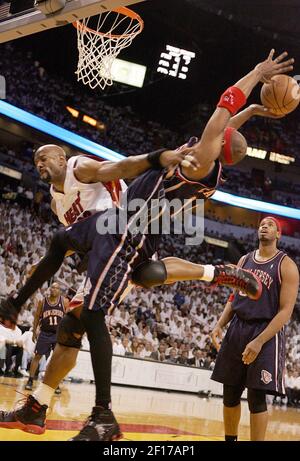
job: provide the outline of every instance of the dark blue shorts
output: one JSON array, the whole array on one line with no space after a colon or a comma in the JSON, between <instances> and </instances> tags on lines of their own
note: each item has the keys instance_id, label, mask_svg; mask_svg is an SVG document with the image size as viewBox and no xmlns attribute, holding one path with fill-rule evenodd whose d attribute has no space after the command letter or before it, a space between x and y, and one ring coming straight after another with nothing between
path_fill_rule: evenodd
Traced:
<instances>
[{"instance_id":1,"label":"dark blue shorts","mask_svg":"<svg viewBox=\"0 0 300 461\"><path fill-rule=\"evenodd\" d=\"M46 355L50 353L54 348L56 344L56 333L41 331L38 337L35 350L35 353L42 356L42 355Z\"/></svg>"},{"instance_id":2,"label":"dark blue shorts","mask_svg":"<svg viewBox=\"0 0 300 461\"><path fill-rule=\"evenodd\" d=\"M245 365L242 361L242 354L247 344L260 334L266 327L270 321L249 322L242 320L235 315L222 342L221 348L218 353L211 379L228 385L237 386L243 386L246 388L262 390L269 394L285 394L283 375L285 363L285 343L284 332L280 331L263 346L255 361L249 365Z\"/></svg>"},{"instance_id":3,"label":"dark blue shorts","mask_svg":"<svg viewBox=\"0 0 300 461\"><path fill-rule=\"evenodd\" d=\"M87 276L84 292L84 308L92 310L102 309L106 315L107 310L117 305L128 284L132 271L140 263L150 258L157 252L162 232L153 231L156 222L159 230L161 227L162 205L164 198L170 199L174 198L174 194L183 201L197 196L196 192L202 188L203 184L195 181L186 183L182 176L173 175L171 180L165 180L165 170L149 170L133 181L122 198L121 209L126 209L126 215L116 208L97 213L92 216L69 227L65 231L67 235L68 247L81 254L89 253ZM144 203L141 209L133 207L131 211L126 208L125 202L134 204L136 199L142 199ZM99 225L103 228L111 228L111 232L107 233L99 232ZM151 227L143 227L143 223L151 223ZM143 232L137 232L137 222L139 227ZM117 220L117 229L114 227ZM219 167L215 170L219 172Z\"/></svg>"}]
</instances>

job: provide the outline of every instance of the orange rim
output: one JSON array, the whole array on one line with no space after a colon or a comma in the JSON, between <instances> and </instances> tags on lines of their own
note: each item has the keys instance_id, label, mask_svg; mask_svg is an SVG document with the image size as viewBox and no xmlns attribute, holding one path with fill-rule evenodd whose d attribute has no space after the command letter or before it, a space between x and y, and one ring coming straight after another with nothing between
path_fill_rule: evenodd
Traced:
<instances>
[{"instance_id":1,"label":"orange rim","mask_svg":"<svg viewBox=\"0 0 300 461\"><path fill-rule=\"evenodd\" d=\"M141 17L136 13L132 10L126 7L121 7L111 10L112 11L121 14L130 18L138 21L140 25L140 29L136 32L131 33L127 34L122 34L118 35L116 34L112 34L108 32L104 33L95 30L83 25L79 20L72 23L75 28L78 29L84 30L93 34L109 38L119 38L123 37L124 38L137 35L137 34L141 33L144 27L144 23Z\"/></svg>"}]
</instances>

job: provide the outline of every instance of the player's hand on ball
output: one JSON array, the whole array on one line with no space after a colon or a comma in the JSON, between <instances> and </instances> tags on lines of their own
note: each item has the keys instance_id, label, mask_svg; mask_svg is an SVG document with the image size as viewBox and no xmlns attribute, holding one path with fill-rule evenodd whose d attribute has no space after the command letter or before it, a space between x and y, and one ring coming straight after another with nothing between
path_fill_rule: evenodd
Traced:
<instances>
[{"instance_id":1,"label":"player's hand on ball","mask_svg":"<svg viewBox=\"0 0 300 461\"><path fill-rule=\"evenodd\" d=\"M256 104L251 104L250 107L253 115L257 116L261 116L270 118L277 119L283 118L286 114L279 115L275 115L271 110L267 108L262 105Z\"/></svg>"},{"instance_id":2,"label":"player's hand on ball","mask_svg":"<svg viewBox=\"0 0 300 461\"><path fill-rule=\"evenodd\" d=\"M178 165L182 165L182 162L185 161L185 166L191 167L195 170L199 169L199 164L192 154L193 152L193 148L188 148L186 147L181 150L173 151L172 150L163 152L160 158L160 164L165 168L167 168L169 173L174 171L174 170Z\"/></svg>"},{"instance_id":3,"label":"player's hand on ball","mask_svg":"<svg viewBox=\"0 0 300 461\"><path fill-rule=\"evenodd\" d=\"M275 51L276 50L272 49L269 54L266 60L258 64L254 69L260 73L260 79L265 83L270 81L273 76L278 74L290 72L293 68L294 58L286 59L289 53L284 52L276 58L274 58Z\"/></svg>"}]
</instances>

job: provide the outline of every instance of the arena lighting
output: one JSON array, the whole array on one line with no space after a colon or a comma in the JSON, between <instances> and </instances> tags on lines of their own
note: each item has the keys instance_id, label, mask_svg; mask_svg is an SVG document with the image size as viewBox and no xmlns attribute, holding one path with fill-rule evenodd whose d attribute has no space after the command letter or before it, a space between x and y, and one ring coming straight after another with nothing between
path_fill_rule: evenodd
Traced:
<instances>
[{"instance_id":1,"label":"arena lighting","mask_svg":"<svg viewBox=\"0 0 300 461\"><path fill-rule=\"evenodd\" d=\"M71 114L74 118L78 118L79 116L79 111L69 106L66 106L66 108Z\"/></svg>"},{"instance_id":2,"label":"arena lighting","mask_svg":"<svg viewBox=\"0 0 300 461\"><path fill-rule=\"evenodd\" d=\"M82 150L98 156L106 160L115 161L123 159L124 156L85 138L70 131L56 125L8 103L0 100L0 114L8 117L18 122L26 125L75 147L80 150Z\"/></svg>"},{"instance_id":3,"label":"arena lighting","mask_svg":"<svg viewBox=\"0 0 300 461\"><path fill-rule=\"evenodd\" d=\"M188 73L191 60L197 56L194 52L178 48L170 45L166 45L165 51L160 54L160 58L157 70L157 72L166 75L184 80L186 80Z\"/></svg>"},{"instance_id":4,"label":"arena lighting","mask_svg":"<svg viewBox=\"0 0 300 461\"><path fill-rule=\"evenodd\" d=\"M145 77L147 69L147 67L142 65L123 60L117 58L114 61L112 67L112 80L132 86L142 88L144 84Z\"/></svg>"},{"instance_id":5,"label":"arena lighting","mask_svg":"<svg viewBox=\"0 0 300 461\"><path fill-rule=\"evenodd\" d=\"M295 158L290 156L285 155L274 152L270 152L270 158L269 156L270 161L276 162L278 163L290 165L288 164L295 162Z\"/></svg>"},{"instance_id":6,"label":"arena lighting","mask_svg":"<svg viewBox=\"0 0 300 461\"><path fill-rule=\"evenodd\" d=\"M8 117L20 123L24 124L55 138L71 145L76 148L100 157L107 160L116 161L123 159L125 156L115 152L67 130L16 107L4 101L0 101L0 114ZM233 195L220 191L216 191L212 199L218 202L251 210L285 217L300 220L300 210L293 208Z\"/></svg>"},{"instance_id":7,"label":"arena lighting","mask_svg":"<svg viewBox=\"0 0 300 461\"><path fill-rule=\"evenodd\" d=\"M247 150L247 156L253 157L261 159L265 159L268 151L260 149L251 147L248 147Z\"/></svg>"},{"instance_id":8,"label":"arena lighting","mask_svg":"<svg viewBox=\"0 0 300 461\"><path fill-rule=\"evenodd\" d=\"M288 164L295 162L295 158L287 155L281 154L274 152L270 152L269 160L273 162L290 165ZM247 156L265 160L268 152L265 150L257 148L252 147L248 147L247 150Z\"/></svg>"},{"instance_id":9,"label":"arena lighting","mask_svg":"<svg viewBox=\"0 0 300 461\"><path fill-rule=\"evenodd\" d=\"M229 243L226 241L214 238L207 236L204 237L205 242L212 245L217 246L224 248L228 248L229 247Z\"/></svg>"},{"instance_id":10,"label":"arena lighting","mask_svg":"<svg viewBox=\"0 0 300 461\"><path fill-rule=\"evenodd\" d=\"M4 175L6 175L13 178L21 180L20 179L22 178L22 174L18 171L10 168L3 165L0 165L0 173Z\"/></svg>"},{"instance_id":11,"label":"arena lighting","mask_svg":"<svg viewBox=\"0 0 300 461\"><path fill-rule=\"evenodd\" d=\"M269 214L281 216L294 219L300 220L300 210L293 208L262 201L237 196L221 191L216 191L213 196L213 200L224 203L229 205Z\"/></svg>"},{"instance_id":12,"label":"arena lighting","mask_svg":"<svg viewBox=\"0 0 300 461\"><path fill-rule=\"evenodd\" d=\"M90 124L92 126L96 127L97 123L97 120L96 120L89 116L85 115L83 117L83 122Z\"/></svg>"},{"instance_id":13,"label":"arena lighting","mask_svg":"<svg viewBox=\"0 0 300 461\"><path fill-rule=\"evenodd\" d=\"M75 118L79 118L80 115L82 115L82 121L85 123L87 123L96 128L102 131L105 130L106 127L104 123L97 120L85 114L82 114L77 110L69 106L66 106L66 108L71 115Z\"/></svg>"}]
</instances>

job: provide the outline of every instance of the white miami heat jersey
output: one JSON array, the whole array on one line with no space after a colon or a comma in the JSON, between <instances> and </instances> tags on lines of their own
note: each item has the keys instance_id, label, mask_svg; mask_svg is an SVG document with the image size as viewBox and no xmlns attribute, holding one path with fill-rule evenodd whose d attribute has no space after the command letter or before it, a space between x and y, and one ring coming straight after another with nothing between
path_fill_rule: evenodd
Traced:
<instances>
[{"instance_id":1,"label":"white miami heat jersey","mask_svg":"<svg viewBox=\"0 0 300 461\"><path fill-rule=\"evenodd\" d=\"M77 180L74 174L74 170L78 163L89 156L80 155L72 157L68 160L67 165L66 176L64 184L64 193L57 192L51 184L50 192L55 201L58 219L66 226L74 223L95 213L112 207L119 202L120 194L125 191L127 187L124 181L113 181L106 183L97 182L97 183L86 184Z\"/></svg>"}]
</instances>

